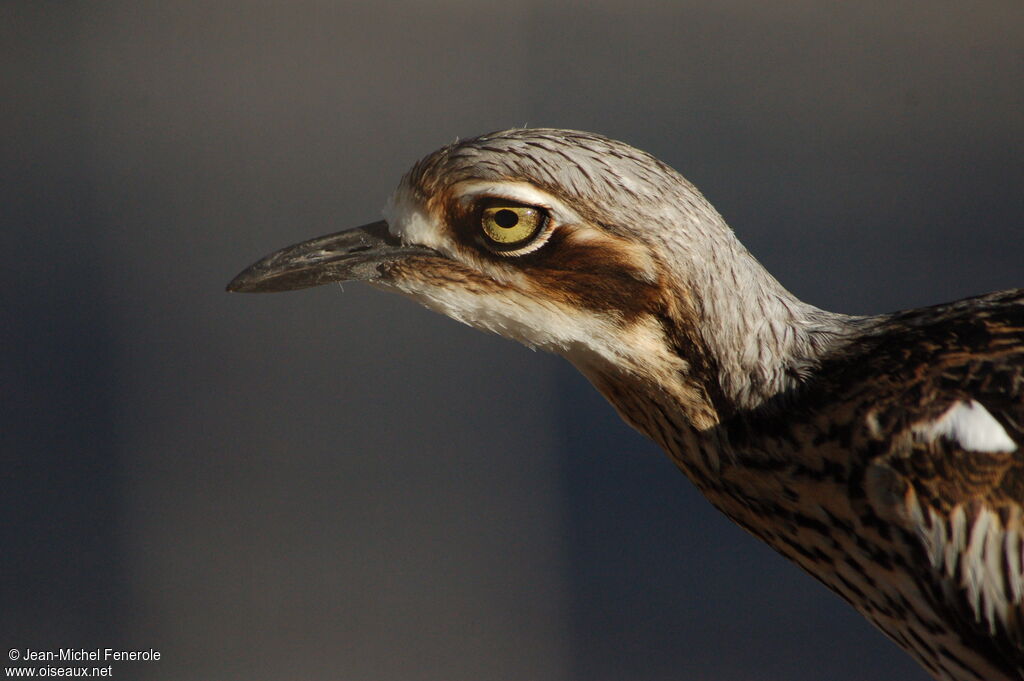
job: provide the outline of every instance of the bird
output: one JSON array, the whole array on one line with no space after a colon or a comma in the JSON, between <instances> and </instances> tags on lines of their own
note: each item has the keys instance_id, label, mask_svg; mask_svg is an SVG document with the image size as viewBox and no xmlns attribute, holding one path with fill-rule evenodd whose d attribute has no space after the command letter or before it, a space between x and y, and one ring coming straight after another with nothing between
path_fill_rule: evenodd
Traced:
<instances>
[{"instance_id":1,"label":"bird","mask_svg":"<svg viewBox=\"0 0 1024 681\"><path fill-rule=\"evenodd\" d=\"M456 141L421 158L402 178L383 209L383 220L282 248L245 269L227 286L230 292L276 292L353 280L401 294L455 320L565 357L603 394L627 423L654 441L717 509L831 589L941 681L1024 680L1024 289L1007 290L928 307L871 316L833 313L803 302L783 287L743 246L722 217L689 181L655 156L601 135L573 130L516 128Z\"/></svg>"}]
</instances>

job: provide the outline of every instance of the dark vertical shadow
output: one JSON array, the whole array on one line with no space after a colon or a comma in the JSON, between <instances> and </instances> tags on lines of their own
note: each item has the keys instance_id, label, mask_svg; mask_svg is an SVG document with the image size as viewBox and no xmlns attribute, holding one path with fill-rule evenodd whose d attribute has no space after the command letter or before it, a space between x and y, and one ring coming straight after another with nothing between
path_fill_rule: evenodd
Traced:
<instances>
[{"instance_id":1,"label":"dark vertical shadow","mask_svg":"<svg viewBox=\"0 0 1024 681\"><path fill-rule=\"evenodd\" d=\"M674 581L672 558L685 538L671 536L684 517L691 496L682 489L685 480L671 466L658 449L622 423L602 397L567 366L561 381L561 421L565 429L565 465L564 478L570 595L568 599L572 642L572 679L660 678L660 670L686 659L675 652L680 646L665 645L665 637L677 634L687 614L678 597L686 588Z\"/></svg>"},{"instance_id":2,"label":"dark vertical shadow","mask_svg":"<svg viewBox=\"0 0 1024 681\"><path fill-rule=\"evenodd\" d=\"M0 637L14 647L50 648L116 644L118 608L125 600L119 542L121 474L112 425L114 380L110 300L104 287L103 231L91 209L86 125L83 120L83 84L78 37L80 4L45 2L7 4L0 31L1 71L6 103L0 189L0 242L4 256L0 304L0 382L3 398L0 420L3 483L0 495L0 604Z\"/></svg>"}]
</instances>

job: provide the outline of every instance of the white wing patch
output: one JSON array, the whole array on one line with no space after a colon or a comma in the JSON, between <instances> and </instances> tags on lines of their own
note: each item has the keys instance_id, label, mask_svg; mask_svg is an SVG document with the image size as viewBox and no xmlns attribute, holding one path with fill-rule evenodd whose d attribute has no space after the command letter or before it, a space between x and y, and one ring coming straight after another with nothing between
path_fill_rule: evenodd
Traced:
<instances>
[{"instance_id":1,"label":"white wing patch","mask_svg":"<svg viewBox=\"0 0 1024 681\"><path fill-rule=\"evenodd\" d=\"M939 418L933 421L916 425L912 428L915 436L924 441L931 442L943 437L958 442L963 449L978 452L1009 452L1017 450L1017 446L1004 429L986 409L976 401L957 402Z\"/></svg>"}]
</instances>

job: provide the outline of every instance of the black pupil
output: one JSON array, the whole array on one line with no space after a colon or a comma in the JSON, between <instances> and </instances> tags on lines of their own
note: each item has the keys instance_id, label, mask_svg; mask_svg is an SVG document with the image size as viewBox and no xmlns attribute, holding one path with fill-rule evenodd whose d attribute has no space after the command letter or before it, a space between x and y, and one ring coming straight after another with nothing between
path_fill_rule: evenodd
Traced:
<instances>
[{"instance_id":1,"label":"black pupil","mask_svg":"<svg viewBox=\"0 0 1024 681\"><path fill-rule=\"evenodd\" d=\"M518 215L514 211L507 209L501 209L495 213L494 218L495 222L498 226L506 229L513 227L518 223L519 219Z\"/></svg>"}]
</instances>

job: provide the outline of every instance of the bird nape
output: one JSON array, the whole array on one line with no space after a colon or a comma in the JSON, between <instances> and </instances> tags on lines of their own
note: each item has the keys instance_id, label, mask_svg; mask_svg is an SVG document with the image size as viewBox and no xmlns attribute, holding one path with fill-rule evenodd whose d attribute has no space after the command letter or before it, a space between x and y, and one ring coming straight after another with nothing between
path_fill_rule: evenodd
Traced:
<instances>
[{"instance_id":1,"label":"bird nape","mask_svg":"<svg viewBox=\"0 0 1024 681\"><path fill-rule=\"evenodd\" d=\"M852 317L818 309L789 294L741 245L715 209L677 172L648 154L596 134L554 129L513 129L453 143L421 159L402 179L383 212L385 220L287 247L255 263L230 282L229 291L271 293L354 279L404 294L456 320L565 356L603 393L628 423L657 442L716 508L834 590L940 680L981 681L1024 679L1024 290L1006 291L932 307L872 317Z\"/></svg>"}]
</instances>

